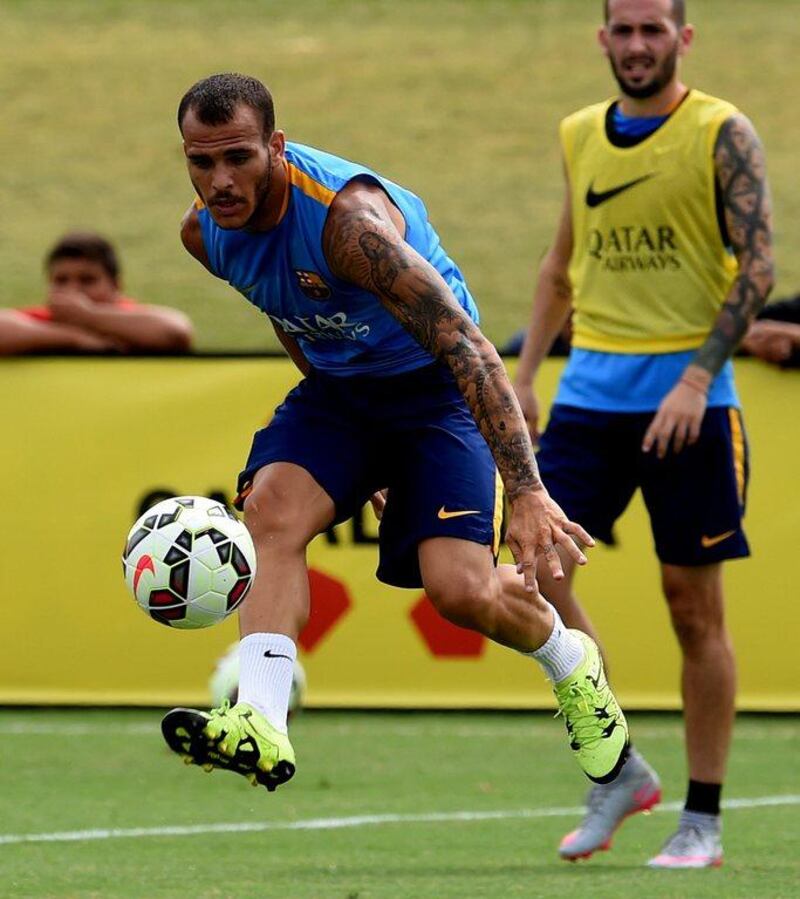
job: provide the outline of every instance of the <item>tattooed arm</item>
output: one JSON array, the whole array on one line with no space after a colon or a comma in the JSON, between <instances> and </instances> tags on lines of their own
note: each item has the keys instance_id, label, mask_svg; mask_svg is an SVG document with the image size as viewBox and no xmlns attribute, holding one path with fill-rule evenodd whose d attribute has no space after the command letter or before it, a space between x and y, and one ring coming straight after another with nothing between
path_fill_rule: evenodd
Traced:
<instances>
[{"instance_id":1,"label":"tattooed arm","mask_svg":"<svg viewBox=\"0 0 800 899\"><path fill-rule=\"evenodd\" d=\"M409 333L438 360L450 368L480 430L493 455L511 503L511 516L506 538L530 591L535 589L535 557L542 552L556 577L564 576L553 544L560 543L580 562L586 560L569 535L591 544L591 538L576 524L569 522L547 493L540 480L527 429L512 388L496 350L467 315L437 271L403 239L404 219L379 186L354 182L338 194L331 207L323 236L323 248L330 268L336 276L372 292Z\"/></svg>"},{"instance_id":2,"label":"tattooed arm","mask_svg":"<svg viewBox=\"0 0 800 899\"><path fill-rule=\"evenodd\" d=\"M656 445L659 457L665 456L671 438L676 452L697 440L706 407L706 395L711 382L742 340L751 322L765 303L773 284L774 270L772 250L771 205L763 147L751 123L743 116L737 114L726 121L720 129L714 152L715 172L721 191L725 225L739 265L739 272L708 337L686 369L680 381L664 400L645 437L642 450L647 451Z\"/></svg>"},{"instance_id":3,"label":"tattooed arm","mask_svg":"<svg viewBox=\"0 0 800 899\"><path fill-rule=\"evenodd\" d=\"M715 168L722 194L725 222L732 246L738 260L740 271L708 338L695 357L692 367L707 373L708 383L716 375L744 337L750 323L763 306L773 286L774 270L772 247L771 206L763 147L752 125L745 117L737 115L725 122L720 130L714 153Z\"/></svg>"}]
</instances>

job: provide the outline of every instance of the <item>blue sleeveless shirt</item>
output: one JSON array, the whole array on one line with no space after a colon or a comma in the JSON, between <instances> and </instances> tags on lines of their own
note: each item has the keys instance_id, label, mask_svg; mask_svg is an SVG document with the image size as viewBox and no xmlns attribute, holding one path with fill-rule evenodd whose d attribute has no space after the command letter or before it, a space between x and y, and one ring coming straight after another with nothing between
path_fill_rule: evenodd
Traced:
<instances>
[{"instance_id":1,"label":"blue sleeveless shirt","mask_svg":"<svg viewBox=\"0 0 800 899\"><path fill-rule=\"evenodd\" d=\"M337 193L352 179L362 179L379 184L406 220L405 241L437 270L473 322L478 322L478 310L460 271L446 253L428 219L426 207L416 195L364 167L313 148L294 143L286 143L290 197L283 219L269 232L219 229L206 208L200 208L198 214L204 243L212 271L235 288L296 341L313 368L337 376L369 375L388 376L413 370L432 363L432 357L383 306L375 294L336 278L330 271L322 249L322 234L329 208Z\"/></svg>"}]
</instances>

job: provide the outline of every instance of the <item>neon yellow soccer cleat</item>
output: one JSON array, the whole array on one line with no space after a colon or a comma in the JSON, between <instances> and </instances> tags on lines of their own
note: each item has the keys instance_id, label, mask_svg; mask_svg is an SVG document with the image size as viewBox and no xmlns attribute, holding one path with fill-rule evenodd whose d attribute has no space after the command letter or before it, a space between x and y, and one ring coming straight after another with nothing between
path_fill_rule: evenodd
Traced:
<instances>
[{"instance_id":1,"label":"neon yellow soccer cleat","mask_svg":"<svg viewBox=\"0 0 800 899\"><path fill-rule=\"evenodd\" d=\"M617 777L628 756L629 736L626 720L606 680L601 656L595 642L583 632L572 630L573 634L581 640L585 649L585 657L574 673L555 685L554 691L559 705L559 714L564 717L571 748L578 763L589 779L599 784L609 783Z\"/></svg>"},{"instance_id":2,"label":"neon yellow soccer cleat","mask_svg":"<svg viewBox=\"0 0 800 899\"><path fill-rule=\"evenodd\" d=\"M197 764L209 772L215 768L232 771L247 777L254 786L262 784L271 792L295 774L295 754L287 735L274 728L264 716L247 704L241 703L232 707L225 701L222 706L207 713L193 709L179 708L171 710L162 720L162 732L169 747L184 758L186 764Z\"/></svg>"}]
</instances>

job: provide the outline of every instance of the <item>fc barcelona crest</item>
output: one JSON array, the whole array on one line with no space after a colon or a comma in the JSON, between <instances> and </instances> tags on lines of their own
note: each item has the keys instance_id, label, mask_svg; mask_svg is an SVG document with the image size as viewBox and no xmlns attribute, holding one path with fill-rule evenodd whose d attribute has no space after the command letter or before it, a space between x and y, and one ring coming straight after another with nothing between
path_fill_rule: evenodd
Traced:
<instances>
[{"instance_id":1,"label":"fc barcelona crest","mask_svg":"<svg viewBox=\"0 0 800 899\"><path fill-rule=\"evenodd\" d=\"M296 270L295 273L298 280L298 284L303 293L311 299L316 300L325 300L331 297L331 290L323 279L318 273L309 271Z\"/></svg>"}]
</instances>

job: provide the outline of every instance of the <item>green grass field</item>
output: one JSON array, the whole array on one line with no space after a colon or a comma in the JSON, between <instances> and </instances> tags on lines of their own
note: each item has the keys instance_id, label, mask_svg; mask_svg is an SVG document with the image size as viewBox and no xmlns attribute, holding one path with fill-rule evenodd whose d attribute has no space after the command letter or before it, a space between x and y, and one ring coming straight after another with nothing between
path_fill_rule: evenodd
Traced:
<instances>
[{"instance_id":1,"label":"green grass field","mask_svg":"<svg viewBox=\"0 0 800 899\"><path fill-rule=\"evenodd\" d=\"M0 735L4 748L0 780L0 895L12 897L133 897L274 897L300 899L403 897L426 899L521 896L795 897L800 879L797 759L800 719L745 717L738 724L726 798L749 800L745 806L728 810L725 820L725 865L717 871L655 872L641 866L675 825L675 810L634 818L619 833L612 852L575 866L558 860L554 846L575 820L584 785L565 748L561 724L544 715L466 714L303 713L292 729L300 765L295 781L271 795L230 774L184 767L160 742L157 711L0 711ZM666 803L676 803L684 792L680 721L677 717L637 715L631 720L637 743L663 775Z\"/></svg>"},{"instance_id":2,"label":"green grass field","mask_svg":"<svg viewBox=\"0 0 800 899\"><path fill-rule=\"evenodd\" d=\"M240 70L262 77L275 92L279 124L288 136L364 162L421 194L447 249L465 271L481 307L486 333L502 342L527 319L535 267L552 234L562 191L556 129L558 120L570 111L611 94L614 86L593 39L600 17L600 0L299 0L289 4L268 0L160 0L5 0L0 25L0 91L3 97L0 240L1 306L37 302L41 295L40 259L63 230L80 226L102 229L118 241L124 258L127 290L145 300L176 305L189 312L197 324L199 347L257 350L277 345L261 316L221 282L214 282L180 248L176 227L192 198L173 115L180 96L194 80L217 70ZM699 34L684 71L688 82L734 101L753 118L767 145L776 209L779 282L776 295L800 289L800 260L792 245L800 210L800 183L795 176L800 123L783 88L796 82L800 21L795 3L784 0L694 0L688 7Z\"/></svg>"}]
</instances>

